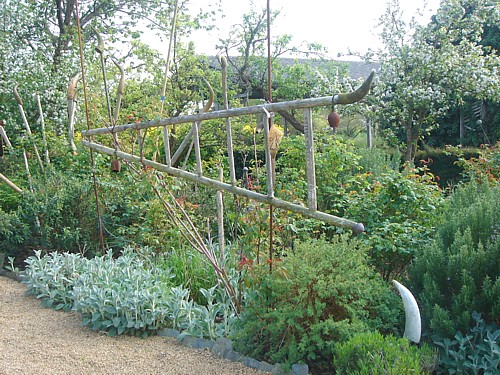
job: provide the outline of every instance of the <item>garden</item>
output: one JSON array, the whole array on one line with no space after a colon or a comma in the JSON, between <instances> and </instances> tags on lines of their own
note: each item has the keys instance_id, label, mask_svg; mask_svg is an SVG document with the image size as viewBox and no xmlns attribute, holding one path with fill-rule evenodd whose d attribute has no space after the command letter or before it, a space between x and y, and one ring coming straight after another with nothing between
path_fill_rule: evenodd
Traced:
<instances>
[{"instance_id":1,"label":"garden","mask_svg":"<svg viewBox=\"0 0 500 375\"><path fill-rule=\"evenodd\" d=\"M273 38L273 56L265 56L266 11L255 10L243 19L244 33L233 32L216 59L198 55L194 45L182 43L188 32L209 22L209 13L192 18L177 1L161 2L161 6L138 0L125 5L106 1L92 13L86 1L58 3L59 29L35 22L39 12L54 12L47 0L34 7L28 0L0 5L3 22L0 70L0 245L4 268L19 274L28 291L50 309L76 312L86 328L112 336L128 335L146 338L169 328L188 336L231 339L238 353L291 370L292 364L307 364L311 374L385 374L434 373L497 374L500 370L500 129L499 32L500 10L496 2L470 0L469 8L455 0L443 1L432 22L423 28L399 23L397 1L390 2L381 20L386 49L377 53L378 72L358 80L350 77L347 63L321 59L321 46L309 45L308 59L285 65L279 55L294 48L287 36ZM137 21L152 18L168 25L163 32L172 36L166 57L141 42L133 27ZM407 338L408 312L392 280L406 286L418 303L421 325L418 341ZM328 102L302 111L286 103L321 103ZM118 16L121 11L136 15L125 20Z\"/></svg>"}]
</instances>

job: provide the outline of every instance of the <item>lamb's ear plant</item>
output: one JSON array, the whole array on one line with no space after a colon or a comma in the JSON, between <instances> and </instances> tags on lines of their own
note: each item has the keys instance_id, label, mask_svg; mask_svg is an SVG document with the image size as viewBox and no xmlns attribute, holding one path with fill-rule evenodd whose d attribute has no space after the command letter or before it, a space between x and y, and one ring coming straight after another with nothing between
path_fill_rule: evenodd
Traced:
<instances>
[{"instance_id":1,"label":"lamb's ear plant","mask_svg":"<svg viewBox=\"0 0 500 375\"><path fill-rule=\"evenodd\" d=\"M163 327L168 326L168 307L166 302L169 298L170 292L169 286L166 282L174 275L168 270L151 267L144 258L135 253L130 249L126 249L120 257L114 259L111 252L101 257L89 260L86 272L81 275L71 294L75 302L74 309L82 315L83 324L94 330L106 331L111 336L124 333L145 337Z\"/></svg>"},{"instance_id":2,"label":"lamb's ear plant","mask_svg":"<svg viewBox=\"0 0 500 375\"><path fill-rule=\"evenodd\" d=\"M492 324L486 324L479 313L473 313L472 317L475 322L475 326L464 336L462 332L458 331L452 339L446 338L435 338L434 344L438 346L440 354L439 366L437 370L437 374L456 374L460 373L473 374L498 374L500 371L500 329L496 326Z\"/></svg>"},{"instance_id":3,"label":"lamb's ear plant","mask_svg":"<svg viewBox=\"0 0 500 375\"><path fill-rule=\"evenodd\" d=\"M19 268L15 266L14 261L15 263L15 257L8 257L8 264L5 268L10 271L15 273L19 273L20 272Z\"/></svg>"},{"instance_id":4,"label":"lamb's ear plant","mask_svg":"<svg viewBox=\"0 0 500 375\"><path fill-rule=\"evenodd\" d=\"M42 300L42 305L57 310L72 310L74 302L71 292L75 283L86 268L87 260L78 254L64 253L53 253L42 256L42 250L37 250L34 255L25 260L26 265L23 283L27 285L27 293L33 295Z\"/></svg>"},{"instance_id":5,"label":"lamb's ear plant","mask_svg":"<svg viewBox=\"0 0 500 375\"><path fill-rule=\"evenodd\" d=\"M190 297L190 290L180 286L174 286L172 282L174 275L170 268L155 267L154 258L147 248L136 252L129 248L124 250L121 256L115 258L110 250L106 255L88 260L76 254L62 253L54 253L42 256L42 251L36 251L34 256L27 259L26 273L23 281L28 287L28 292L41 299L44 306L56 309L74 310L81 314L83 324L93 330L104 331L111 335L129 334L144 337L154 333L161 328L170 327L181 330L188 334L204 337L214 338L227 335L234 321L235 314L231 300L226 296L224 288L211 288L200 291L206 299L206 306L196 304Z\"/></svg>"}]
</instances>

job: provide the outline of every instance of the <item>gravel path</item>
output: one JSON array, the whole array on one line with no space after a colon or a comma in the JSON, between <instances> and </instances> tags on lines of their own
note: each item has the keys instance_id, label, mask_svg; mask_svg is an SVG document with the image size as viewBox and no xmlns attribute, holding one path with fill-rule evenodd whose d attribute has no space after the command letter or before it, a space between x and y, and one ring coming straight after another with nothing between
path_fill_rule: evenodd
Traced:
<instances>
[{"instance_id":1,"label":"gravel path","mask_svg":"<svg viewBox=\"0 0 500 375\"><path fill-rule=\"evenodd\" d=\"M0 277L0 374L4 375L24 374L49 375L66 374L115 374L119 375L132 374L136 375L157 374L193 375L202 374L235 374L256 375L264 373L249 368L240 363L230 362L217 357L207 350L188 349L173 339L155 336L145 339L126 336L109 337L102 333L93 332L80 326L80 319L77 314L57 311L41 307L40 301L33 297L25 296L26 286L5 277Z\"/></svg>"}]
</instances>

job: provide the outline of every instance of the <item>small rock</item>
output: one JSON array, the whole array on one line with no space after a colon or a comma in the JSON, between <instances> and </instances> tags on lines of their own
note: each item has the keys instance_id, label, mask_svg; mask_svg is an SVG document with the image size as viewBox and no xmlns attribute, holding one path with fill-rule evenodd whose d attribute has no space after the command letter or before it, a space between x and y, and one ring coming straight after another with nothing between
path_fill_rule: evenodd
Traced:
<instances>
[{"instance_id":1,"label":"small rock","mask_svg":"<svg viewBox=\"0 0 500 375\"><path fill-rule=\"evenodd\" d=\"M268 372L272 373L274 369L275 366L268 363L264 361L262 361L257 369L263 372Z\"/></svg>"},{"instance_id":2,"label":"small rock","mask_svg":"<svg viewBox=\"0 0 500 375\"><path fill-rule=\"evenodd\" d=\"M308 375L309 373L308 365L306 364L293 364L292 367L292 374L295 375Z\"/></svg>"},{"instance_id":3,"label":"small rock","mask_svg":"<svg viewBox=\"0 0 500 375\"><path fill-rule=\"evenodd\" d=\"M227 351L223 357L223 358L233 362L244 362L244 360L246 357L242 354L238 352L233 350L228 350L230 351Z\"/></svg>"},{"instance_id":4,"label":"small rock","mask_svg":"<svg viewBox=\"0 0 500 375\"><path fill-rule=\"evenodd\" d=\"M181 341L183 345L190 348L201 349L207 348L211 349L214 345L213 341L202 338L196 337L189 335L187 335L182 338L182 341Z\"/></svg>"},{"instance_id":5,"label":"small rock","mask_svg":"<svg viewBox=\"0 0 500 375\"><path fill-rule=\"evenodd\" d=\"M214 341L202 338L196 338L193 342L191 347L197 349L206 349L204 348L212 349L213 345L214 345Z\"/></svg>"},{"instance_id":6,"label":"small rock","mask_svg":"<svg viewBox=\"0 0 500 375\"><path fill-rule=\"evenodd\" d=\"M284 369L282 364L276 364L273 366L272 373L274 375L287 375L290 374L286 371Z\"/></svg>"},{"instance_id":7,"label":"small rock","mask_svg":"<svg viewBox=\"0 0 500 375\"><path fill-rule=\"evenodd\" d=\"M214 344L212 348L212 352L221 357L225 358L226 353L233 350L233 345L231 340L224 338L218 338Z\"/></svg>"},{"instance_id":8,"label":"small rock","mask_svg":"<svg viewBox=\"0 0 500 375\"><path fill-rule=\"evenodd\" d=\"M161 329L156 333L160 336L164 337L168 337L177 338L177 336L181 333L177 330L169 328L165 329Z\"/></svg>"},{"instance_id":9,"label":"small rock","mask_svg":"<svg viewBox=\"0 0 500 375\"><path fill-rule=\"evenodd\" d=\"M246 357L243 363L247 366L251 368L258 369L260 366L260 362L252 358L248 357Z\"/></svg>"}]
</instances>

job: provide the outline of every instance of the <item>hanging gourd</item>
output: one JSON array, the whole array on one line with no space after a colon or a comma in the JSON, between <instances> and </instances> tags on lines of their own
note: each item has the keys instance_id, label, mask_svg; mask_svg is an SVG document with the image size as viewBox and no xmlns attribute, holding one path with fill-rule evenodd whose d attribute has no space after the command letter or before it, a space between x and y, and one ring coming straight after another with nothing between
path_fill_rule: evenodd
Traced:
<instances>
[{"instance_id":1,"label":"hanging gourd","mask_svg":"<svg viewBox=\"0 0 500 375\"><path fill-rule=\"evenodd\" d=\"M339 114L337 112L336 113L334 108L332 108L332 112L328 115L328 122L330 127L336 132L340 126L341 119Z\"/></svg>"},{"instance_id":2,"label":"hanging gourd","mask_svg":"<svg viewBox=\"0 0 500 375\"><path fill-rule=\"evenodd\" d=\"M117 173L121 171L121 164L119 160L117 159L113 159L111 162L111 171Z\"/></svg>"}]
</instances>

